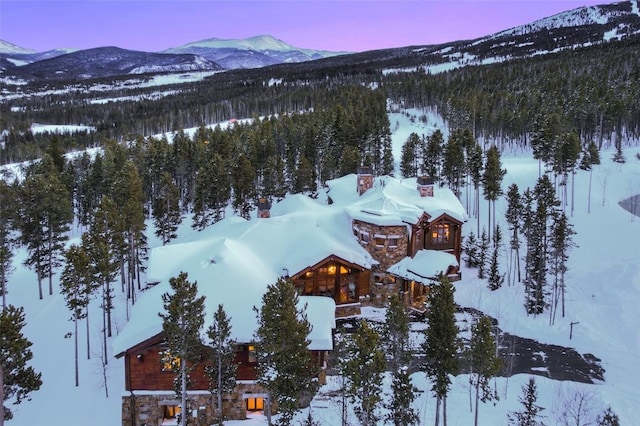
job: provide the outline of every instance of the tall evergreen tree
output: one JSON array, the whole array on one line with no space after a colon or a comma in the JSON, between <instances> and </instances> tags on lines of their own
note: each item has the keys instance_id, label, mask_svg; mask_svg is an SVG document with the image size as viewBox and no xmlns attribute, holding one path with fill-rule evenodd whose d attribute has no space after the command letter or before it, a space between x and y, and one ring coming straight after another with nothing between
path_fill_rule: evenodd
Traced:
<instances>
[{"instance_id":1,"label":"tall evergreen tree","mask_svg":"<svg viewBox=\"0 0 640 426\"><path fill-rule=\"evenodd\" d=\"M491 223L491 211L489 210L489 223L488 229L491 230L495 225L495 202L503 193L501 186L502 181L507 170L502 168L500 157L500 153L496 145L492 145L488 150L486 154L486 161L482 180L485 200L489 201L489 209L493 207L493 226ZM491 233L489 230L489 237L491 240Z\"/></svg>"},{"instance_id":2,"label":"tall evergreen tree","mask_svg":"<svg viewBox=\"0 0 640 426\"><path fill-rule=\"evenodd\" d=\"M471 231L464 239L463 246L463 250L466 255L465 260L465 265L468 267L479 267L479 245L475 234Z\"/></svg>"},{"instance_id":3,"label":"tall evergreen tree","mask_svg":"<svg viewBox=\"0 0 640 426\"><path fill-rule=\"evenodd\" d=\"M490 240L488 236L485 228L483 228L480 236L478 250L478 278L483 279L486 277L487 263L488 251L490 247Z\"/></svg>"},{"instance_id":4,"label":"tall evergreen tree","mask_svg":"<svg viewBox=\"0 0 640 426\"><path fill-rule=\"evenodd\" d=\"M496 290L500 288L504 282L504 275L500 273L499 266L499 251L501 246L502 234L499 225L497 225L494 233L493 240L494 243L489 271L488 282L488 286L490 290Z\"/></svg>"},{"instance_id":5,"label":"tall evergreen tree","mask_svg":"<svg viewBox=\"0 0 640 426\"><path fill-rule=\"evenodd\" d=\"M62 264L62 257L70 223L73 217L71 201L66 186L60 181L58 173L49 157L45 156L39 166L26 178L22 188L21 211L20 217L22 242L27 246L28 256L24 264L34 269L38 277L39 299L43 299L42 280L48 277L49 285L49 294L53 295L53 286L52 281L55 270Z\"/></svg>"},{"instance_id":6,"label":"tall evergreen tree","mask_svg":"<svg viewBox=\"0 0 640 426\"><path fill-rule=\"evenodd\" d=\"M103 322L103 354L107 360L106 354L106 339L111 336L111 315L113 308L113 282L116 277L120 262L121 235L117 231L122 228L115 203L105 195L102 199L93 219L89 232L83 235L82 243L90 257L94 278L101 288L101 303Z\"/></svg>"},{"instance_id":7,"label":"tall evergreen tree","mask_svg":"<svg viewBox=\"0 0 640 426\"><path fill-rule=\"evenodd\" d=\"M516 265L512 265L515 269L513 277L515 278L517 272L518 283L521 279L520 270L520 255L519 251L520 245L520 230L521 218L523 211L521 196L517 184L513 183L507 190L507 210L505 214L505 218L511 232L509 242L511 250L511 257Z\"/></svg>"},{"instance_id":8,"label":"tall evergreen tree","mask_svg":"<svg viewBox=\"0 0 640 426\"><path fill-rule=\"evenodd\" d=\"M471 386L475 389L475 408L474 425L478 426L478 417L479 401L485 402L498 399L497 392L492 390L488 381L500 371L502 364L501 359L496 356L495 349L495 342L493 337L491 320L485 316L481 316L471 327L471 336L467 353L467 359L470 365L471 370L470 379Z\"/></svg>"},{"instance_id":9,"label":"tall evergreen tree","mask_svg":"<svg viewBox=\"0 0 640 426\"><path fill-rule=\"evenodd\" d=\"M186 426L189 411L187 405L188 372L193 366L200 361L202 350L202 344L200 338L200 332L204 323L204 296L198 297L197 282L189 283L187 273L182 272L177 276L168 280L173 293L164 293L162 296L164 312L158 314L162 319L163 334L168 346L170 356L176 360L177 368L175 368L176 378L175 382L176 394L180 398L181 426Z\"/></svg>"},{"instance_id":10,"label":"tall evergreen tree","mask_svg":"<svg viewBox=\"0 0 640 426\"><path fill-rule=\"evenodd\" d=\"M231 336L231 330L230 319L227 315L222 305L219 305L217 311L215 312L213 322L206 332L209 339L209 345L212 349L210 357L210 364L204 368L209 379L209 389L213 397L216 397L216 404L218 412L218 423L223 425L224 417L222 399L222 394L232 392L236 383L236 375L237 365L234 361L235 355L235 341Z\"/></svg>"},{"instance_id":11,"label":"tall evergreen tree","mask_svg":"<svg viewBox=\"0 0 640 426\"><path fill-rule=\"evenodd\" d=\"M519 426L544 426L544 423L539 419L541 411L545 409L538 405L537 404L537 388L534 377L530 377L527 385L522 387L523 395L518 398L523 407L522 411L511 412L508 417L510 425Z\"/></svg>"},{"instance_id":12,"label":"tall evergreen tree","mask_svg":"<svg viewBox=\"0 0 640 426\"><path fill-rule=\"evenodd\" d=\"M451 384L450 375L456 375L458 371L457 353L462 345L458 336L459 330L456 324L455 313L456 308L454 298L455 288L446 276L440 275L430 286L429 296L428 325L423 346L425 356L424 371L433 383L431 389L436 399L436 415L435 426L439 425L441 406L443 414L443 425L447 425L446 398Z\"/></svg>"},{"instance_id":13,"label":"tall evergreen tree","mask_svg":"<svg viewBox=\"0 0 640 426\"><path fill-rule=\"evenodd\" d=\"M443 154L442 175L449 188L453 190L458 197L460 196L460 189L463 176L464 176L466 163L464 154L463 137L462 138L463 133L461 129L456 129L451 133L445 146Z\"/></svg>"},{"instance_id":14,"label":"tall evergreen tree","mask_svg":"<svg viewBox=\"0 0 640 426\"><path fill-rule=\"evenodd\" d=\"M347 395L356 406L355 411L363 425L374 425L379 420L376 411L381 399L381 393L383 373L385 369L385 359L378 332L370 326L365 320L361 320L358 329L349 343L345 372L348 378Z\"/></svg>"},{"instance_id":15,"label":"tall evergreen tree","mask_svg":"<svg viewBox=\"0 0 640 426\"><path fill-rule=\"evenodd\" d=\"M16 242L16 237L14 234L14 229L16 225L16 221L15 210L5 207L14 205L16 194L13 186L8 185L0 176L0 207L0 236L0 293L2 296L2 310L7 306L8 280L12 271L13 249Z\"/></svg>"},{"instance_id":16,"label":"tall evergreen tree","mask_svg":"<svg viewBox=\"0 0 640 426\"><path fill-rule=\"evenodd\" d=\"M554 323L559 301L561 301L561 312L563 319L565 315L565 298L566 290L565 275L568 269L567 263L569 256L569 250L575 246L572 237L575 233L565 213L563 211L552 224L551 229L550 260L550 271L553 275L553 283L552 298L550 314L550 324Z\"/></svg>"},{"instance_id":17,"label":"tall evergreen tree","mask_svg":"<svg viewBox=\"0 0 640 426\"><path fill-rule=\"evenodd\" d=\"M254 308L258 316L258 328L255 333L256 352L258 364L258 383L266 389L271 400L276 400L280 411L279 424L289 425L295 412L299 407L301 397L314 393L318 384L315 380L317 369L314 365L309 348L308 336L311 330L311 325L306 316L305 309L298 309L299 296L291 280L280 277L275 284L269 285L262 299L261 309Z\"/></svg>"},{"instance_id":18,"label":"tall evergreen tree","mask_svg":"<svg viewBox=\"0 0 640 426\"><path fill-rule=\"evenodd\" d=\"M180 212L178 187L174 184L169 173L165 172L161 176L160 187L158 191L159 195L153 200L153 214L155 226L155 235L159 237L164 245L168 243L173 239L177 237L176 231L182 220Z\"/></svg>"},{"instance_id":19,"label":"tall evergreen tree","mask_svg":"<svg viewBox=\"0 0 640 426\"><path fill-rule=\"evenodd\" d=\"M61 291L65 299L68 308L71 312L74 325L73 337L74 339L74 357L75 379L75 387L79 386L78 345L78 324L79 320L85 318L88 312L88 307L92 296L96 288L94 284L90 258L83 246L72 244L65 253L66 263L60 278Z\"/></svg>"},{"instance_id":20,"label":"tall evergreen tree","mask_svg":"<svg viewBox=\"0 0 640 426\"><path fill-rule=\"evenodd\" d=\"M233 169L232 174L233 200L233 206L237 214L246 219L250 219L251 200L254 195L255 183L255 173L254 168L249 159L246 156L242 155L238 158L237 163Z\"/></svg>"},{"instance_id":21,"label":"tall evergreen tree","mask_svg":"<svg viewBox=\"0 0 640 426\"><path fill-rule=\"evenodd\" d=\"M400 166L400 171L403 177L407 178L416 176L419 169L419 162L418 149L420 145L420 138L418 134L414 132L415 133L411 133L403 145L402 150Z\"/></svg>"},{"instance_id":22,"label":"tall evergreen tree","mask_svg":"<svg viewBox=\"0 0 640 426\"><path fill-rule=\"evenodd\" d=\"M444 137L440 129L438 129L428 136L425 151L423 157L423 172L430 176L436 181L441 180L440 172L443 158L444 146Z\"/></svg>"},{"instance_id":23,"label":"tall evergreen tree","mask_svg":"<svg viewBox=\"0 0 640 426\"><path fill-rule=\"evenodd\" d=\"M19 404L24 400L30 400L30 393L39 389L42 384L41 373L36 372L28 363L34 357L31 349L32 343L22 334L25 323L24 311L22 307L17 308L12 305L9 305L0 312L0 373L2 377L2 412L0 412L0 420L5 419L10 420L13 416L11 409L5 403L12 399L14 404Z\"/></svg>"},{"instance_id":24,"label":"tall evergreen tree","mask_svg":"<svg viewBox=\"0 0 640 426\"><path fill-rule=\"evenodd\" d=\"M409 343L410 321L402 300L395 293L389 300L383 331L383 339L386 351L388 368L391 372L392 378L392 390L391 401L387 405L388 413L386 420L396 425L416 424L418 417L411 405L416 395L417 388L411 384L409 364L413 355Z\"/></svg>"},{"instance_id":25,"label":"tall evergreen tree","mask_svg":"<svg viewBox=\"0 0 640 426\"><path fill-rule=\"evenodd\" d=\"M586 150L583 152L583 156L579 167L583 170L589 170L589 179L588 202L588 208L587 212L590 213L591 197L592 177L593 167L591 166L600 164L600 157L597 145L592 140L588 145Z\"/></svg>"}]
</instances>

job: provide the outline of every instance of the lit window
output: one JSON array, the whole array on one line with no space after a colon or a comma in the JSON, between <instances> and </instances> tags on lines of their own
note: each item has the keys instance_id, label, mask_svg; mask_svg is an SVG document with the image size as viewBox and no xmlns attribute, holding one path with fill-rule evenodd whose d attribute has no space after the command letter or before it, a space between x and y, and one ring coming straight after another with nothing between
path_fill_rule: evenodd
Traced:
<instances>
[{"instance_id":1,"label":"lit window","mask_svg":"<svg viewBox=\"0 0 640 426\"><path fill-rule=\"evenodd\" d=\"M247 398L247 410L250 411L259 411L264 410L264 402L263 398Z\"/></svg>"},{"instance_id":2,"label":"lit window","mask_svg":"<svg viewBox=\"0 0 640 426\"><path fill-rule=\"evenodd\" d=\"M172 354L169 350L164 350L166 351L159 352L160 356L161 364L161 371L165 372L166 371L173 371L177 370L180 366L180 358Z\"/></svg>"},{"instance_id":3,"label":"lit window","mask_svg":"<svg viewBox=\"0 0 640 426\"><path fill-rule=\"evenodd\" d=\"M432 244L445 244L449 242L450 230L450 226L447 222L442 224L433 225L431 233L432 239Z\"/></svg>"},{"instance_id":4,"label":"lit window","mask_svg":"<svg viewBox=\"0 0 640 426\"><path fill-rule=\"evenodd\" d=\"M248 362L251 363L257 363L257 360L256 349L254 345L248 345Z\"/></svg>"},{"instance_id":5,"label":"lit window","mask_svg":"<svg viewBox=\"0 0 640 426\"><path fill-rule=\"evenodd\" d=\"M376 237L375 240L375 245L379 247L384 247L386 238L381 237Z\"/></svg>"}]
</instances>

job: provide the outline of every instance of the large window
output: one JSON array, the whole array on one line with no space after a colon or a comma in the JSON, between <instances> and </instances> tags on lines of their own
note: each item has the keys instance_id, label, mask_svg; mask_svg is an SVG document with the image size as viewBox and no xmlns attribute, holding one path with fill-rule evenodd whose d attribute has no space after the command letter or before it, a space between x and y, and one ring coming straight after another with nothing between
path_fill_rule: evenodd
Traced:
<instances>
[{"instance_id":1,"label":"large window","mask_svg":"<svg viewBox=\"0 0 640 426\"><path fill-rule=\"evenodd\" d=\"M250 411L260 411L264 410L264 399L260 397L256 397L258 398L247 398L247 410Z\"/></svg>"},{"instance_id":2,"label":"large window","mask_svg":"<svg viewBox=\"0 0 640 426\"><path fill-rule=\"evenodd\" d=\"M439 223L431 227L431 240L432 244L448 244L450 240L450 225L447 223Z\"/></svg>"}]
</instances>

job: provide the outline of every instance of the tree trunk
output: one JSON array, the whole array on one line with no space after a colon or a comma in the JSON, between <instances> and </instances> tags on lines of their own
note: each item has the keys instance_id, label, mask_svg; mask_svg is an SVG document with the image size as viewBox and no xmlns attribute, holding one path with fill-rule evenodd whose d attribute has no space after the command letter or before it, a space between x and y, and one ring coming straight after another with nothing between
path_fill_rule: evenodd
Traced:
<instances>
[{"instance_id":1,"label":"tree trunk","mask_svg":"<svg viewBox=\"0 0 640 426\"><path fill-rule=\"evenodd\" d=\"M75 375L75 386L78 387L79 385L79 376L78 353L78 318L76 314L74 314L74 353Z\"/></svg>"},{"instance_id":2,"label":"tree trunk","mask_svg":"<svg viewBox=\"0 0 640 426\"><path fill-rule=\"evenodd\" d=\"M87 354L87 359L89 360L91 359L90 354L90 344L89 327L90 329L89 322L89 305L87 304L85 311L86 317L85 315L86 323L86 334Z\"/></svg>"},{"instance_id":3,"label":"tree trunk","mask_svg":"<svg viewBox=\"0 0 640 426\"><path fill-rule=\"evenodd\" d=\"M479 383L474 387L476 388L475 401L475 405L474 422L474 426L478 426L478 417L479 397Z\"/></svg>"},{"instance_id":4,"label":"tree trunk","mask_svg":"<svg viewBox=\"0 0 640 426\"><path fill-rule=\"evenodd\" d=\"M435 421L435 426L439 426L439 422L440 418L439 419L441 403L441 398L438 394L438 396L436 396L436 402Z\"/></svg>"},{"instance_id":5,"label":"tree trunk","mask_svg":"<svg viewBox=\"0 0 640 426\"><path fill-rule=\"evenodd\" d=\"M186 403L187 389L187 377L186 364L186 360L182 359L180 360L181 372L181 426L186 426L187 422L186 423L187 411Z\"/></svg>"},{"instance_id":6,"label":"tree trunk","mask_svg":"<svg viewBox=\"0 0 640 426\"><path fill-rule=\"evenodd\" d=\"M218 379L217 383L218 387L218 401L217 401L219 413L219 418L220 424L223 424L223 420L222 399L222 369L221 371L222 364L222 360L220 354L220 348L218 348L218 354L217 358L218 368L218 375L217 379Z\"/></svg>"},{"instance_id":7,"label":"tree trunk","mask_svg":"<svg viewBox=\"0 0 640 426\"><path fill-rule=\"evenodd\" d=\"M37 278L38 282L39 298L41 301L43 298L42 279L42 274L41 270L40 265L37 265Z\"/></svg>"},{"instance_id":8,"label":"tree trunk","mask_svg":"<svg viewBox=\"0 0 640 426\"><path fill-rule=\"evenodd\" d=\"M3 371L1 363L0 364L0 426L4 426L4 399L5 401L4 394L4 388Z\"/></svg>"},{"instance_id":9,"label":"tree trunk","mask_svg":"<svg viewBox=\"0 0 640 426\"><path fill-rule=\"evenodd\" d=\"M443 408L442 406L443 418L443 426L447 426L447 398L446 394L445 394L442 399L443 401L442 400Z\"/></svg>"},{"instance_id":10,"label":"tree trunk","mask_svg":"<svg viewBox=\"0 0 640 426\"><path fill-rule=\"evenodd\" d=\"M589 181L588 200L588 213L590 213L591 195L592 176L592 167L590 170Z\"/></svg>"}]
</instances>

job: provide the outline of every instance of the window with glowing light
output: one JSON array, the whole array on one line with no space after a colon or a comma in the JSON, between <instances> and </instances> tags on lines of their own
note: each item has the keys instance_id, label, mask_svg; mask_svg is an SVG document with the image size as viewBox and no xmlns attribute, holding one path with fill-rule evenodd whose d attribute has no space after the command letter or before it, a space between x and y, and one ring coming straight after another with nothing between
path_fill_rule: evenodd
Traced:
<instances>
[{"instance_id":1,"label":"window with glowing light","mask_svg":"<svg viewBox=\"0 0 640 426\"><path fill-rule=\"evenodd\" d=\"M160 352L159 351L161 363L161 370L164 372L176 371L180 366L180 357L173 355L168 349Z\"/></svg>"},{"instance_id":2,"label":"window with glowing light","mask_svg":"<svg viewBox=\"0 0 640 426\"><path fill-rule=\"evenodd\" d=\"M450 232L450 225L447 223L435 224L437 225L432 226L431 231L431 238L432 244L446 244L449 242Z\"/></svg>"}]
</instances>

